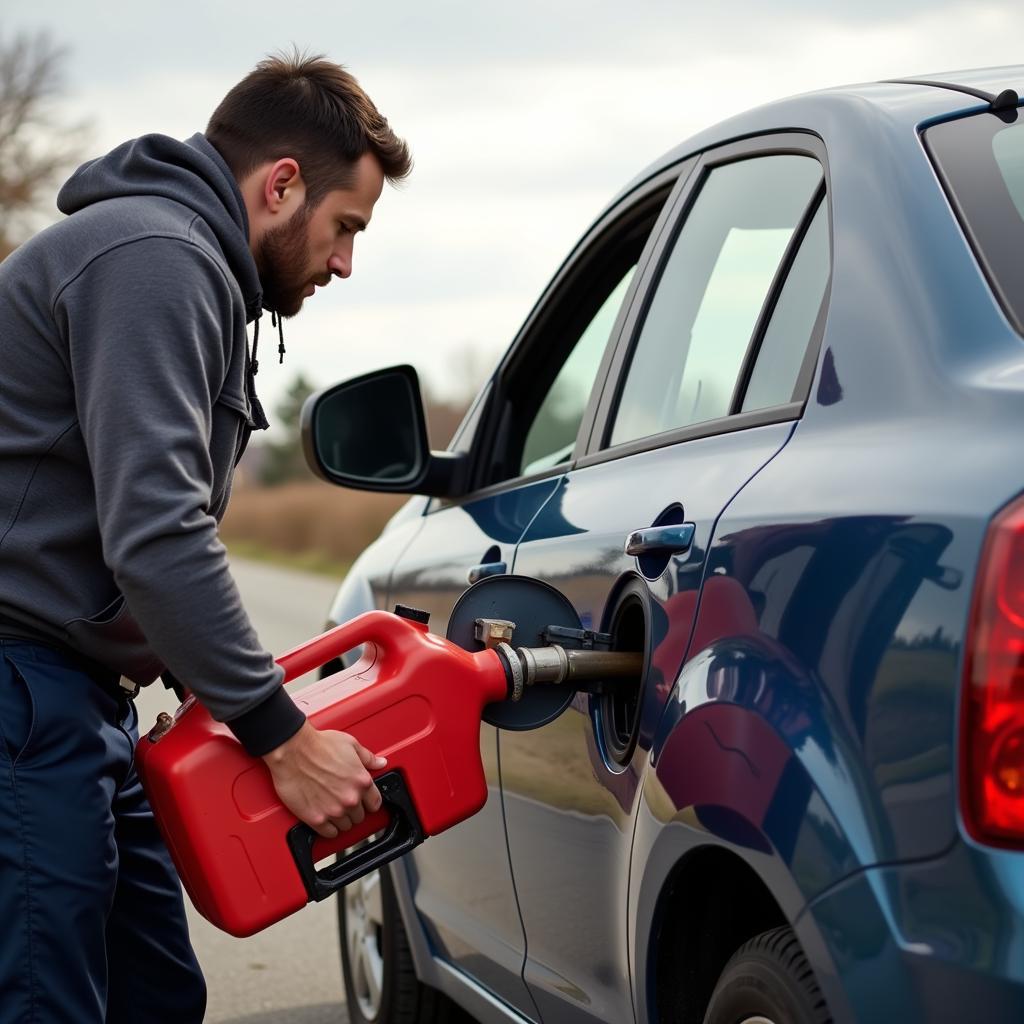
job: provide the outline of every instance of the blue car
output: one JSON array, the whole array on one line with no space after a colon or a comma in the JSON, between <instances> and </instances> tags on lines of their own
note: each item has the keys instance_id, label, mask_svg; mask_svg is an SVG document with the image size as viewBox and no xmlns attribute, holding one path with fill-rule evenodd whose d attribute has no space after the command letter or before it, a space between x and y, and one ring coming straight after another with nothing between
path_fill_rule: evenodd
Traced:
<instances>
[{"instance_id":1,"label":"blue car","mask_svg":"<svg viewBox=\"0 0 1024 1024\"><path fill-rule=\"evenodd\" d=\"M576 696L562 713L534 729L481 728L489 797L481 813L348 888L338 902L348 1011L354 1023L454 1021L464 1011L483 1022L781 1024L1024 1021L1024 128L1019 98L1024 66L834 89L771 104L706 130L643 171L603 212L562 265L444 452L428 452L416 377L408 367L387 369L321 392L305 409L307 452L323 477L351 486L415 494L353 566L330 612L330 623L400 603L429 611L432 631L444 635L455 603L471 584L508 575L545 581L571 603L581 626L642 657L640 674Z\"/></svg>"}]
</instances>

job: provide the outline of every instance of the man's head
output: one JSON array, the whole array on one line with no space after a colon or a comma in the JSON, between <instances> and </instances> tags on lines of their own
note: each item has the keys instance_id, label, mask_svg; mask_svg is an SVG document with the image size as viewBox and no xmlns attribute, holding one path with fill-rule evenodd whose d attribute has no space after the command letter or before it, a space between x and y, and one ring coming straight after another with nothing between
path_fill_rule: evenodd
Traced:
<instances>
[{"instance_id":1,"label":"man's head","mask_svg":"<svg viewBox=\"0 0 1024 1024\"><path fill-rule=\"evenodd\" d=\"M407 143L397 137L355 80L343 68L320 57L305 58L297 56L267 58L227 94L212 116L205 135L227 162L240 186L249 219L250 244L260 273L265 305L285 316L295 315L316 285L327 284L332 276L350 276L354 234L366 227L386 179L395 182L405 179L412 167Z\"/></svg>"}]
</instances>

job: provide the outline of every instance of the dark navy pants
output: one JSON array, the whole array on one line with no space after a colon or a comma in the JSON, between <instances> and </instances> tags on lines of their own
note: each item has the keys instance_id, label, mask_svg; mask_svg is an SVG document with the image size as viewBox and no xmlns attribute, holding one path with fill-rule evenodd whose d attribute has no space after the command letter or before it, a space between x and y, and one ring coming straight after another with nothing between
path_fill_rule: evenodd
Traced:
<instances>
[{"instance_id":1,"label":"dark navy pants","mask_svg":"<svg viewBox=\"0 0 1024 1024\"><path fill-rule=\"evenodd\" d=\"M53 1022L132 1024L201 1022L207 990L189 941L179 881L132 764L138 725L133 704L116 698L95 679L55 649L0 639L0 1024L49 1024Z\"/></svg>"}]
</instances>

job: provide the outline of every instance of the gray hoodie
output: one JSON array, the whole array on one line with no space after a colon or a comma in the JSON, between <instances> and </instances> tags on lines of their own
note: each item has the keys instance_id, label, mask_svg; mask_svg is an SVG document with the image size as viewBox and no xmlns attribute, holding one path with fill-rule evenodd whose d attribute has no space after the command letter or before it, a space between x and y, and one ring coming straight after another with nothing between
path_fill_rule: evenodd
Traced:
<instances>
[{"instance_id":1,"label":"gray hoodie","mask_svg":"<svg viewBox=\"0 0 1024 1024\"><path fill-rule=\"evenodd\" d=\"M59 193L58 207L70 216L32 238L0 265L0 636L25 638L64 648L145 685L167 667L256 754L271 749L299 729L304 717L281 687L282 672L258 641L239 598L216 527L228 503L232 472L252 430L266 425L253 388L245 325L262 311L260 283L248 241L248 223L242 197L227 165L201 133L184 142L153 134L134 140L79 168Z\"/></svg>"}]
</instances>

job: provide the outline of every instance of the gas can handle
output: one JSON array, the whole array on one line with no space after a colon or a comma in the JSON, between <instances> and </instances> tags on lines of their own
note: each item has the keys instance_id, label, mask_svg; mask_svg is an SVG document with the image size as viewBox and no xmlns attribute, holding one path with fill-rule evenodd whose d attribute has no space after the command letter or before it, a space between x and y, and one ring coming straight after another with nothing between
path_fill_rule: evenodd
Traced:
<instances>
[{"instance_id":1,"label":"gas can handle","mask_svg":"<svg viewBox=\"0 0 1024 1024\"><path fill-rule=\"evenodd\" d=\"M313 848L320 835L303 822L294 826L288 832L287 841L310 900L321 901L356 880L413 849L421 843L425 836L401 772L395 769L376 778L376 785L382 796L383 807L390 812L389 826L379 838L324 869L317 871L313 859Z\"/></svg>"},{"instance_id":2,"label":"gas can handle","mask_svg":"<svg viewBox=\"0 0 1024 1024\"><path fill-rule=\"evenodd\" d=\"M284 682L288 682L363 644L372 643L387 647L389 640L393 642L400 622L406 629L410 624L397 616L378 610L364 613L305 642L279 656L276 660L285 670Z\"/></svg>"}]
</instances>

